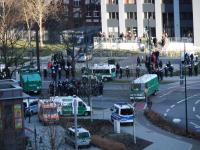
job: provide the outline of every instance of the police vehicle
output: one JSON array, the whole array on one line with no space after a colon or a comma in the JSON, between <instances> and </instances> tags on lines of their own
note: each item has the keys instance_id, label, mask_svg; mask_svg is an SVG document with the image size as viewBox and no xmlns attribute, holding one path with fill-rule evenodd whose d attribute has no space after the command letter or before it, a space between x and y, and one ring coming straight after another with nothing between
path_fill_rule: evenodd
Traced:
<instances>
[{"instance_id":1,"label":"police vehicle","mask_svg":"<svg viewBox=\"0 0 200 150\"><path fill-rule=\"evenodd\" d=\"M114 122L114 120L118 120L121 123L133 123L134 115L133 117L134 113L133 115L134 111L133 113L134 109L134 105L133 107L131 104L124 102L120 102L115 104L114 105L111 109L112 112L111 117L111 121Z\"/></svg>"},{"instance_id":2,"label":"police vehicle","mask_svg":"<svg viewBox=\"0 0 200 150\"><path fill-rule=\"evenodd\" d=\"M89 131L84 128L83 128L79 126L77 128L77 144L79 147L82 146L89 146L91 141L91 135ZM66 130L65 141L70 143L74 145L75 145L75 127L71 127Z\"/></svg>"},{"instance_id":3,"label":"police vehicle","mask_svg":"<svg viewBox=\"0 0 200 150\"><path fill-rule=\"evenodd\" d=\"M23 101L25 112L29 111L31 115L38 113L38 98L36 97L31 97L29 98L23 100Z\"/></svg>"}]
</instances>

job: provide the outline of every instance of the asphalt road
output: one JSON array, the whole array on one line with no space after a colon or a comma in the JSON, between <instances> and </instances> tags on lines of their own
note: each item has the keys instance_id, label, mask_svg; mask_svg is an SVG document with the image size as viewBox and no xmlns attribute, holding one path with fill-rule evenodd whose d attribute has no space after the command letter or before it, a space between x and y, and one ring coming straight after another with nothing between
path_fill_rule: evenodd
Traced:
<instances>
[{"instance_id":1,"label":"asphalt road","mask_svg":"<svg viewBox=\"0 0 200 150\"><path fill-rule=\"evenodd\" d=\"M163 85L163 86L157 96L151 98L153 102L153 106L152 109L158 112L162 115L167 119L178 124L183 127L187 126L186 125L185 119L186 121L185 97L185 89L184 85L180 86L178 82L172 84L168 85ZM200 81L189 81L187 85L187 98L188 126L189 128L198 132L200 132L200 92L199 94L200 86Z\"/></svg>"}]
</instances>

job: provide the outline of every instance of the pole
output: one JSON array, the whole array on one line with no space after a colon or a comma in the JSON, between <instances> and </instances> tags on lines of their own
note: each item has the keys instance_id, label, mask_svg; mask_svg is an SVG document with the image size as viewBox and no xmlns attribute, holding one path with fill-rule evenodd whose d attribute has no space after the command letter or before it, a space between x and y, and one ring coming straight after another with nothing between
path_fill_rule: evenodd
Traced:
<instances>
[{"instance_id":1,"label":"pole","mask_svg":"<svg viewBox=\"0 0 200 150\"><path fill-rule=\"evenodd\" d=\"M74 80L75 76L75 35L74 37L75 32L73 32L72 35L73 46L72 51L73 51L72 54L73 52L72 57L72 77Z\"/></svg>"},{"instance_id":2,"label":"pole","mask_svg":"<svg viewBox=\"0 0 200 150\"><path fill-rule=\"evenodd\" d=\"M135 123L135 110L134 112L135 109L133 105L133 132L134 144L136 144L136 136Z\"/></svg>"},{"instance_id":3,"label":"pole","mask_svg":"<svg viewBox=\"0 0 200 150\"><path fill-rule=\"evenodd\" d=\"M74 109L74 116L75 130L75 150L78 150L77 139L77 104L76 95L73 95Z\"/></svg>"},{"instance_id":4,"label":"pole","mask_svg":"<svg viewBox=\"0 0 200 150\"><path fill-rule=\"evenodd\" d=\"M187 136L188 132L188 118L187 105L187 90L186 77L186 63L185 56L186 52L185 41L184 43L184 57L185 71L185 131Z\"/></svg>"},{"instance_id":5,"label":"pole","mask_svg":"<svg viewBox=\"0 0 200 150\"><path fill-rule=\"evenodd\" d=\"M37 150L37 134L35 124L34 127L34 135L35 145L35 149Z\"/></svg>"}]
</instances>

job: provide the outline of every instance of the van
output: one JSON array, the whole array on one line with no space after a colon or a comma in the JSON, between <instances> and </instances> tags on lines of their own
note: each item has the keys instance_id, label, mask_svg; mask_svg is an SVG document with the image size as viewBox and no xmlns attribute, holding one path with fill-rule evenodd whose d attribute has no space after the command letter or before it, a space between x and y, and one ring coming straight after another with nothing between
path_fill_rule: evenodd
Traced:
<instances>
[{"instance_id":1,"label":"van","mask_svg":"<svg viewBox=\"0 0 200 150\"><path fill-rule=\"evenodd\" d=\"M31 115L38 113L38 98L36 97L31 97L23 100L24 108L25 112L29 111Z\"/></svg>"},{"instance_id":2,"label":"van","mask_svg":"<svg viewBox=\"0 0 200 150\"><path fill-rule=\"evenodd\" d=\"M83 146L90 146L91 139L91 135L89 131L84 128L83 128L79 126L77 128L77 143L78 147ZM75 127L71 127L66 130L65 141L74 145L75 147Z\"/></svg>"},{"instance_id":3,"label":"van","mask_svg":"<svg viewBox=\"0 0 200 150\"><path fill-rule=\"evenodd\" d=\"M112 113L111 114L111 121L114 122L114 120L118 120L121 123L133 123L134 115L133 117L134 110L134 106L131 105L131 104L124 102L120 102L115 104L114 105L111 109Z\"/></svg>"},{"instance_id":4,"label":"van","mask_svg":"<svg viewBox=\"0 0 200 150\"><path fill-rule=\"evenodd\" d=\"M130 94L130 99L133 100L139 99L140 100L144 100L146 96L147 97L148 97L154 94L156 94L156 93L159 89L159 85L158 78L156 74L146 74L138 78L133 81L132 81L131 85Z\"/></svg>"},{"instance_id":5,"label":"van","mask_svg":"<svg viewBox=\"0 0 200 150\"><path fill-rule=\"evenodd\" d=\"M54 101L57 105L58 107L58 111L59 115L64 116L72 116L74 113L74 100L73 96L56 96L54 97L50 97L50 100ZM76 97L77 102L78 106L77 110L78 114L76 115L82 115L86 116L90 115L91 111L90 105L89 107L83 100L78 97Z\"/></svg>"},{"instance_id":6,"label":"van","mask_svg":"<svg viewBox=\"0 0 200 150\"><path fill-rule=\"evenodd\" d=\"M53 102L47 99L42 99L44 100L39 100L38 103L38 115L39 121L43 123L45 125L50 124L54 124L59 123L59 116L57 110L57 105Z\"/></svg>"}]
</instances>

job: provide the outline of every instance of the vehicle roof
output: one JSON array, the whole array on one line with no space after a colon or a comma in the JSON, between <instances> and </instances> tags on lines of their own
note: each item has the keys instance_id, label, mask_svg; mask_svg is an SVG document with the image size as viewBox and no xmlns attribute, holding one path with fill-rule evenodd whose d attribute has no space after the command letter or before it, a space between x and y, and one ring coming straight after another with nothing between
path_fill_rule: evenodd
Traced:
<instances>
[{"instance_id":1,"label":"vehicle roof","mask_svg":"<svg viewBox=\"0 0 200 150\"><path fill-rule=\"evenodd\" d=\"M82 127L78 126L77 128L77 132L80 133L85 132L89 132L89 131ZM67 129L71 131L74 132L75 132L75 127L74 126Z\"/></svg>"},{"instance_id":2,"label":"vehicle roof","mask_svg":"<svg viewBox=\"0 0 200 150\"><path fill-rule=\"evenodd\" d=\"M65 102L65 103L69 102L69 103L73 102L73 96L56 96L54 97L50 97L50 101L51 100L55 102ZM80 99L77 95L76 98L77 101L82 101L82 99Z\"/></svg>"},{"instance_id":3,"label":"vehicle roof","mask_svg":"<svg viewBox=\"0 0 200 150\"><path fill-rule=\"evenodd\" d=\"M129 108L133 109L133 106L130 104L126 102L118 102L120 103L115 103L114 106L121 109L131 109Z\"/></svg>"},{"instance_id":4,"label":"vehicle roof","mask_svg":"<svg viewBox=\"0 0 200 150\"><path fill-rule=\"evenodd\" d=\"M41 80L41 78L39 74L35 72L34 73L30 73L24 74L22 75L22 79L25 81L34 81Z\"/></svg>"},{"instance_id":5,"label":"vehicle roof","mask_svg":"<svg viewBox=\"0 0 200 150\"><path fill-rule=\"evenodd\" d=\"M157 75L155 74L146 74L134 80L132 83L145 83L157 77Z\"/></svg>"},{"instance_id":6,"label":"vehicle roof","mask_svg":"<svg viewBox=\"0 0 200 150\"><path fill-rule=\"evenodd\" d=\"M109 69L116 68L116 66L111 64L93 64L95 65L91 68L94 69Z\"/></svg>"},{"instance_id":7,"label":"vehicle roof","mask_svg":"<svg viewBox=\"0 0 200 150\"><path fill-rule=\"evenodd\" d=\"M43 108L49 108L52 107L50 108L55 107L57 106L54 102L47 99L42 99L44 100L39 100L39 104L42 105Z\"/></svg>"}]
</instances>

